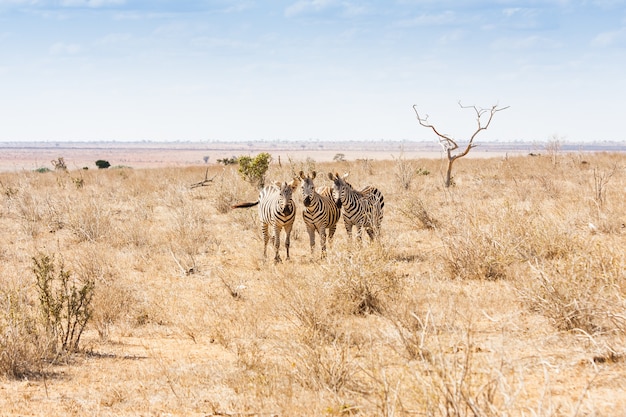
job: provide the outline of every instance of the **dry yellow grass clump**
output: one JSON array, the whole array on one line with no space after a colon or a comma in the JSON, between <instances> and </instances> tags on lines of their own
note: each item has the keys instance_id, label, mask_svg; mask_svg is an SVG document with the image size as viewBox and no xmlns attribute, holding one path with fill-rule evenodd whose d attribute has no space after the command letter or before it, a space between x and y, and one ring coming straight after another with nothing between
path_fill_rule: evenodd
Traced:
<instances>
[{"instance_id":1,"label":"dry yellow grass clump","mask_svg":"<svg viewBox=\"0 0 626 417\"><path fill-rule=\"evenodd\" d=\"M118 169L39 173L26 171L0 174L0 415L85 415L312 416L316 415L409 416L612 416L626 411L626 156L614 154L562 154L557 157L467 158L457 163L453 187L443 188L442 161L397 159L384 161L300 162L270 166L268 180L288 181L298 171L350 172L350 182L358 188L373 184L385 194L385 214L378 242L349 243L341 220L326 257L320 258L319 239L313 256L301 216L302 198L297 192L298 215L292 235L291 260L275 264L271 247L265 261L256 208L231 211L233 203L256 200L258 191L239 177L236 167L210 166L206 176L214 180L203 187L189 187L204 178L206 167L150 169ZM319 175L316 186L330 185L326 175Z\"/></svg>"}]
</instances>

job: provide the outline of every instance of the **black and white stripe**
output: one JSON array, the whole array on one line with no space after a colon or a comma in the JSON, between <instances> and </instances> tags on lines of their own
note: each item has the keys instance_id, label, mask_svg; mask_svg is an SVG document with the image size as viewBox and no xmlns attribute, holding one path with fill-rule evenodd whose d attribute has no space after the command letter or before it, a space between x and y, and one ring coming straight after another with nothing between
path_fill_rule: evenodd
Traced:
<instances>
[{"instance_id":1,"label":"black and white stripe","mask_svg":"<svg viewBox=\"0 0 626 417\"><path fill-rule=\"evenodd\" d=\"M271 236L275 247L275 261L280 262L281 258L279 254L280 240L280 233L283 228L286 234L285 242L286 252L286 259L289 259L290 236L296 215L296 206L292 198L293 192L299 184L299 179L296 178L289 183L283 183L277 182L271 185L266 186L260 191L259 198L256 202L236 204L232 208L245 208L259 204L259 217L264 244L264 256L267 257L267 246Z\"/></svg>"},{"instance_id":2,"label":"black and white stripe","mask_svg":"<svg viewBox=\"0 0 626 417\"><path fill-rule=\"evenodd\" d=\"M341 205L343 213L343 218L348 236L351 238L352 234L352 227L356 226L357 238L361 239L361 232L363 228L372 240L379 235L384 213L384 199L382 193L375 187L369 186L360 191L355 190L349 183L345 181L347 174L343 178L337 173L333 174L329 173L329 177L334 183L333 191L337 201L337 205Z\"/></svg>"},{"instance_id":3,"label":"black and white stripe","mask_svg":"<svg viewBox=\"0 0 626 417\"><path fill-rule=\"evenodd\" d=\"M336 229L336 225L340 217L341 210L336 204L332 196L332 188L328 187L324 187L316 190L313 180L316 178L316 172L312 171L310 175L305 175L303 171L300 171L300 177L303 181L302 186L303 202L305 209L303 212L303 217L310 240L311 253L313 253L315 244L315 232L319 233L322 255L323 257L326 252L326 229L328 229L328 239L332 240Z\"/></svg>"}]
</instances>

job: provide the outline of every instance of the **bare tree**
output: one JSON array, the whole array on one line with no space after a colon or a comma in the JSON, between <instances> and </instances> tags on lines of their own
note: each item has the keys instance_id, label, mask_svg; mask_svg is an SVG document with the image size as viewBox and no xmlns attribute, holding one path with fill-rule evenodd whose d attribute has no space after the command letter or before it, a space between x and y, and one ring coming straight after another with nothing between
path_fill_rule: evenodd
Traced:
<instances>
[{"instance_id":1,"label":"bare tree","mask_svg":"<svg viewBox=\"0 0 626 417\"><path fill-rule=\"evenodd\" d=\"M52 160L51 163L53 166L55 170L66 171L67 171L67 167L63 157L59 157L55 160Z\"/></svg>"},{"instance_id":2,"label":"bare tree","mask_svg":"<svg viewBox=\"0 0 626 417\"><path fill-rule=\"evenodd\" d=\"M445 186L448 187L451 185L452 177L452 167L454 162L458 159L467 155L472 148L475 147L474 140L479 133L488 128L495 114L500 111L507 109L510 106L502 107L498 107L498 105L494 105L490 108L486 109L473 106L463 106L459 100L459 106L464 109L469 108L474 110L476 114L477 128L470 138L464 149L460 149L457 141L448 136L439 132L436 127L428 122L428 115L421 117L417 109L417 105L412 105L420 125L430 129L439 137L439 141L447 155L448 162L445 180ZM458 150L458 152L453 152Z\"/></svg>"}]
</instances>

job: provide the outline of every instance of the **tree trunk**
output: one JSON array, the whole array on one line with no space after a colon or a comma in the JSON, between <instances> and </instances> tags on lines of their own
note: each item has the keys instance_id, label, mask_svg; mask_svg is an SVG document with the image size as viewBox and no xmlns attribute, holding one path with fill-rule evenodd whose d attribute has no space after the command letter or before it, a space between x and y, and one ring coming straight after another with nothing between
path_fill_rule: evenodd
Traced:
<instances>
[{"instance_id":1,"label":"tree trunk","mask_svg":"<svg viewBox=\"0 0 626 417\"><path fill-rule=\"evenodd\" d=\"M454 161L454 159L449 159L448 162L445 180L445 187L448 188L450 187L452 178L452 173L451 175L452 169L452 165Z\"/></svg>"}]
</instances>

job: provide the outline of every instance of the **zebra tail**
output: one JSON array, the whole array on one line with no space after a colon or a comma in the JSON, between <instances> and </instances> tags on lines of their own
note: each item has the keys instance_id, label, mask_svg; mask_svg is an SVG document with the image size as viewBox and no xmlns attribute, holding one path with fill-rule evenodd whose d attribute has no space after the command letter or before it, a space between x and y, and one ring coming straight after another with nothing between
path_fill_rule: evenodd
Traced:
<instances>
[{"instance_id":1,"label":"zebra tail","mask_svg":"<svg viewBox=\"0 0 626 417\"><path fill-rule=\"evenodd\" d=\"M255 201L257 202L251 202L241 203L234 205L231 207L232 209L239 208L246 208L254 206L259 204L259 200Z\"/></svg>"}]
</instances>

